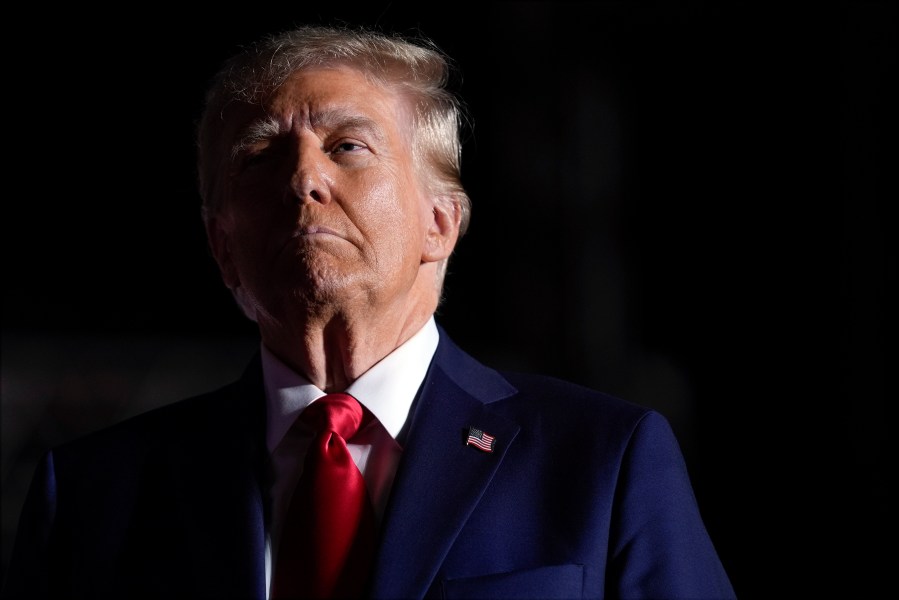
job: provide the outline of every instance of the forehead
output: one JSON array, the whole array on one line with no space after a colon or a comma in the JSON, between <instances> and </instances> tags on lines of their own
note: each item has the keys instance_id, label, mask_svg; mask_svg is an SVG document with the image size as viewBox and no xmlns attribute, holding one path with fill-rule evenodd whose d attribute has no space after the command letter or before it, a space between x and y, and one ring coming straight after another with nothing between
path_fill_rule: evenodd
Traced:
<instances>
[{"instance_id":1,"label":"forehead","mask_svg":"<svg viewBox=\"0 0 899 600\"><path fill-rule=\"evenodd\" d=\"M335 66L306 68L293 74L270 95L266 104L271 110L286 104L312 102L338 102L357 103L361 105L372 103L394 102L398 99L388 86L349 66Z\"/></svg>"},{"instance_id":2,"label":"forehead","mask_svg":"<svg viewBox=\"0 0 899 600\"><path fill-rule=\"evenodd\" d=\"M240 131L261 120L269 121L282 131L303 127L318 129L336 128L344 124L363 121L376 124L387 137L405 132L402 125L410 115L406 109L406 102L396 89L368 77L360 71L346 66L308 68L293 74L257 107L244 106L235 117L236 134L240 137Z\"/></svg>"}]
</instances>

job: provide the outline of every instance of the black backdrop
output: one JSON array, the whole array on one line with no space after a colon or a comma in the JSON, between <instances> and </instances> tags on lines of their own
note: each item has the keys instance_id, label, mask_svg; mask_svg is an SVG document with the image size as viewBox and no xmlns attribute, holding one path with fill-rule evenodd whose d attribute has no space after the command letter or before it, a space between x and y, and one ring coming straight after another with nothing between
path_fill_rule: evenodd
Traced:
<instances>
[{"instance_id":1,"label":"black backdrop","mask_svg":"<svg viewBox=\"0 0 899 600\"><path fill-rule=\"evenodd\" d=\"M656 407L671 419L683 445L703 513L739 595L746 599L780 592L880 594L888 562L881 540L888 518L886 396L896 391L887 378L895 259L885 201L895 196L896 4L891 2L801 4L718 2L480 3L468 8L425 9L421 3L376 2L331 9L253 7L227 16L146 6L127 14L52 11L20 17L7 62L6 198L3 203L3 568L22 494L37 455L44 447L186 393L230 381L254 346L253 330L235 308L206 252L193 177L192 131L204 84L224 56L258 34L307 20L376 24L403 32L423 31L457 59L475 125L465 144L464 177L474 203L472 226L454 258L439 321L474 355L498 367L545 371Z\"/></svg>"}]
</instances>

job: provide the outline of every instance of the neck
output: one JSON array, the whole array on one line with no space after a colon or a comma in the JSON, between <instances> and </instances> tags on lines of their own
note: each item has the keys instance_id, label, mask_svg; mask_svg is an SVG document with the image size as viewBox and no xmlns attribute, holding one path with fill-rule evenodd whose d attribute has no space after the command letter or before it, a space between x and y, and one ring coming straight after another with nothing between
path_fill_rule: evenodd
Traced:
<instances>
[{"instance_id":1,"label":"neck","mask_svg":"<svg viewBox=\"0 0 899 600\"><path fill-rule=\"evenodd\" d=\"M348 314L335 310L323 314L309 315L300 311L286 322L280 321L276 324L259 323L263 342L279 359L304 376L313 384L328 393L344 391L352 382L418 332L433 314L437 306L421 305L411 310L399 309L370 315Z\"/></svg>"}]
</instances>

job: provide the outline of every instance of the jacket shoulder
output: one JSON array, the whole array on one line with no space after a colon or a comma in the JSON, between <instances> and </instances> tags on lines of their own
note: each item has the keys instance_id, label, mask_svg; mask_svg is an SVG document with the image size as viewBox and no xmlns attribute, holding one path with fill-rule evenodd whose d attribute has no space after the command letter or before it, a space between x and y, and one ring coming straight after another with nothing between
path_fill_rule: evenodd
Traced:
<instances>
[{"instance_id":1,"label":"jacket shoulder","mask_svg":"<svg viewBox=\"0 0 899 600\"><path fill-rule=\"evenodd\" d=\"M264 405L256 401L256 395L262 394L254 360L241 378L210 391L177 400L131 417L63 443L52 449L55 464L60 468L71 467L89 468L93 465L125 464L162 448L189 443L193 440L212 439L208 436L226 435L239 424L245 428L247 423L264 419Z\"/></svg>"}]
</instances>

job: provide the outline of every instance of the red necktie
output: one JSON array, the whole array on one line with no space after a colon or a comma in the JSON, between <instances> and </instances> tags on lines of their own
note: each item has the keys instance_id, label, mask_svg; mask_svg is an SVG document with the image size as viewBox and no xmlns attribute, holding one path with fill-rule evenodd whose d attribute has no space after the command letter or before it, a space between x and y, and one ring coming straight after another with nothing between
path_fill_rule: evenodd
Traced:
<instances>
[{"instance_id":1,"label":"red necktie","mask_svg":"<svg viewBox=\"0 0 899 600\"><path fill-rule=\"evenodd\" d=\"M369 577L374 545L374 516L364 481L345 444L357 431L362 421L362 407L356 399L347 394L328 394L309 405L297 419L314 428L316 433L306 457L302 474L288 509L273 577L272 598L277 600L299 598L360 598L363 594Z\"/></svg>"}]
</instances>

